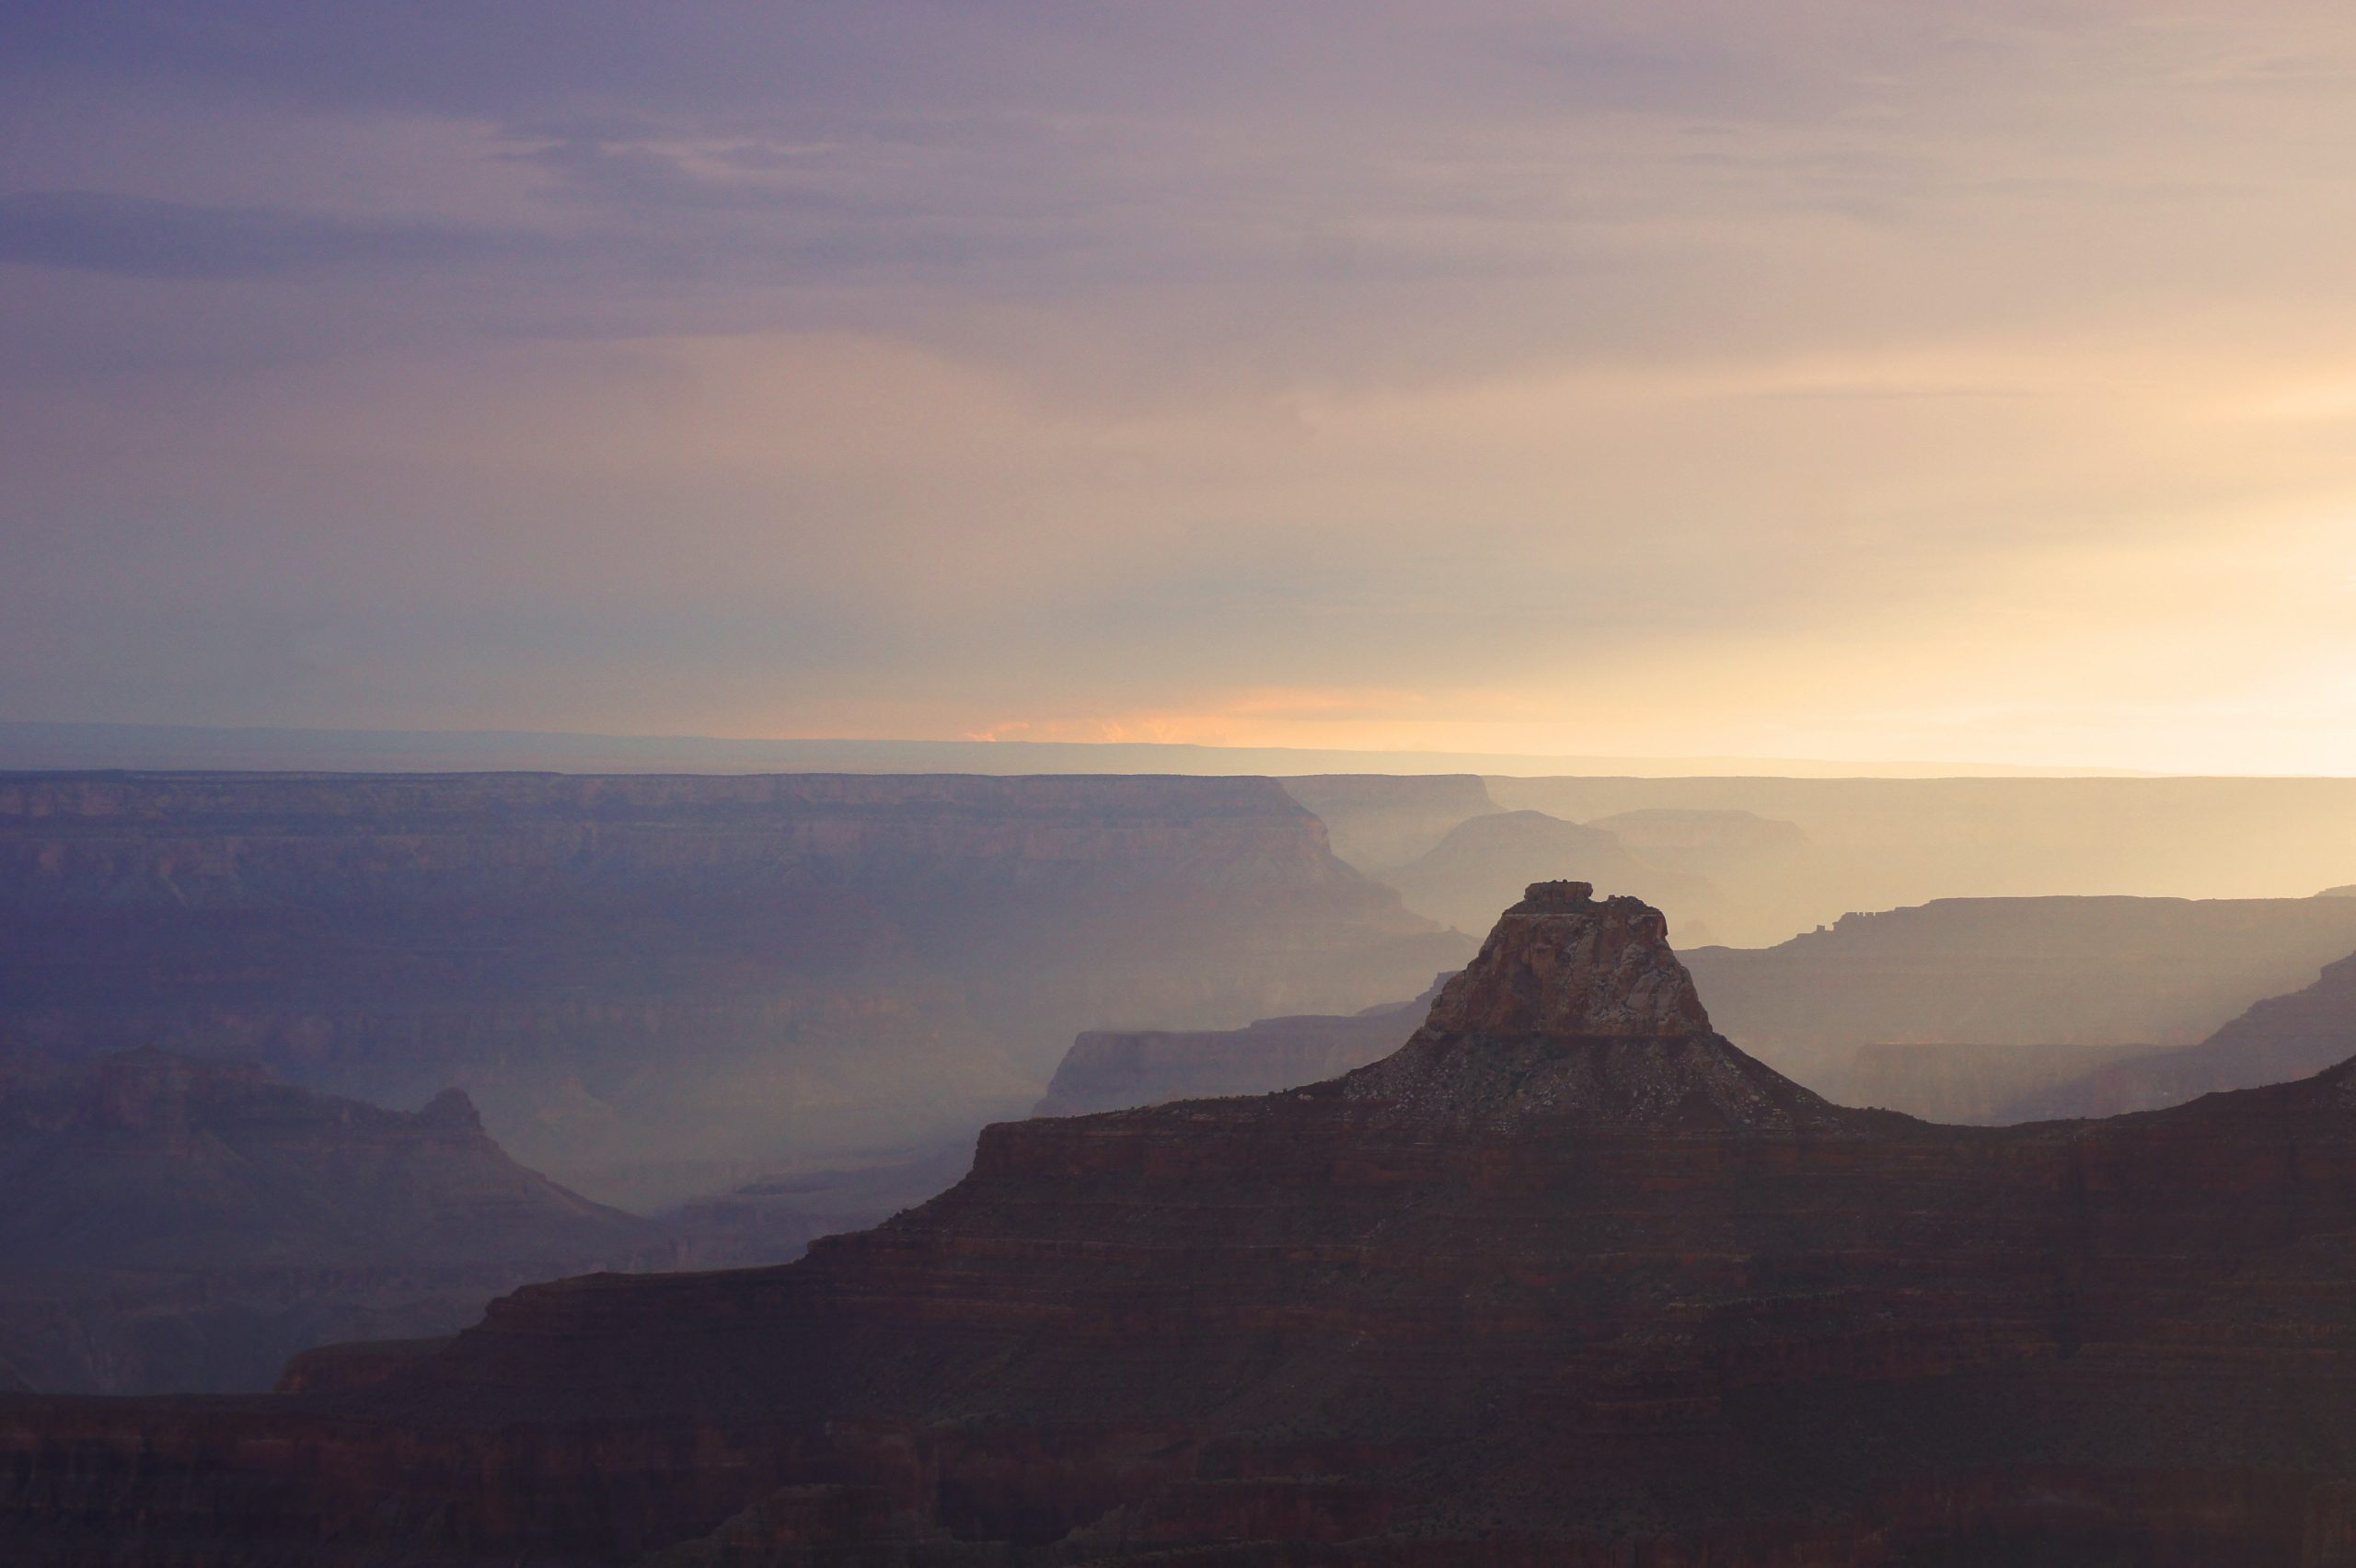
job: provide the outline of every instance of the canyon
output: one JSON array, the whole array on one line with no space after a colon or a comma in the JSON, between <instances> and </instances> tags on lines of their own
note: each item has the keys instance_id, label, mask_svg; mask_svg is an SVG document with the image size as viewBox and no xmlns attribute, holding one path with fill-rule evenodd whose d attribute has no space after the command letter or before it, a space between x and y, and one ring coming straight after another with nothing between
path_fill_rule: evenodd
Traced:
<instances>
[{"instance_id":1,"label":"canyon","mask_svg":"<svg viewBox=\"0 0 2356 1568\"><path fill-rule=\"evenodd\" d=\"M869 1231L824 1239L787 1267L686 1275L595 1275L519 1289L455 1340L354 1355L330 1385L231 1401L0 1400L0 1554L52 1563L584 1564L1482 1564L2335 1563L2356 1558L2356 1068L2111 1120L1969 1129L1831 1104L1719 1035L1657 911L1575 884L1537 884L1507 914L1399 1052L1336 1079L1274 1093L991 1126L953 1190Z\"/></svg>"},{"instance_id":2,"label":"canyon","mask_svg":"<svg viewBox=\"0 0 2356 1568\"><path fill-rule=\"evenodd\" d=\"M297 1085L387 1105L412 1104L456 1084L516 1159L601 1200L647 1208L809 1170L901 1161L1032 1104L1071 1036L1087 1027L1225 1028L1281 1012L1345 1011L1408 996L1472 949L1334 857L1322 824L1270 780L1247 778L745 776L21 774L0 778L0 1041L78 1057L144 1046L266 1065Z\"/></svg>"}]
</instances>

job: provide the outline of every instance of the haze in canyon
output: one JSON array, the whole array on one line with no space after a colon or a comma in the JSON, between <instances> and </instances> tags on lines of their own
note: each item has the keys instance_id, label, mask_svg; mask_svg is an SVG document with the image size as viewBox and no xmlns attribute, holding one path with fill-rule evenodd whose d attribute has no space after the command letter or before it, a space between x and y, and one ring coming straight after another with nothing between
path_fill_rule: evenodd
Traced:
<instances>
[{"instance_id":1,"label":"haze in canyon","mask_svg":"<svg viewBox=\"0 0 2356 1568\"><path fill-rule=\"evenodd\" d=\"M0 1561L30 1568L2356 1568L2356 17L2316 0L1490 0L1146 4L29 0L0 9Z\"/></svg>"}]
</instances>

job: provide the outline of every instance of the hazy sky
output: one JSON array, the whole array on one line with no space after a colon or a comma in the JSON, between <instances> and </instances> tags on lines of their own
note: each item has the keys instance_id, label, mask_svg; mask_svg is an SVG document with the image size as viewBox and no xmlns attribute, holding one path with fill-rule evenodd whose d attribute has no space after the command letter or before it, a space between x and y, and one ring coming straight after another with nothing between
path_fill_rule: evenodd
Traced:
<instances>
[{"instance_id":1,"label":"hazy sky","mask_svg":"<svg viewBox=\"0 0 2356 1568\"><path fill-rule=\"evenodd\" d=\"M1534 752L1934 757L2196 769L2356 772L2356 8L2333 4L1996 0L1041 4L16 0L0 10L0 718L790 735L1030 736Z\"/></svg>"}]
</instances>

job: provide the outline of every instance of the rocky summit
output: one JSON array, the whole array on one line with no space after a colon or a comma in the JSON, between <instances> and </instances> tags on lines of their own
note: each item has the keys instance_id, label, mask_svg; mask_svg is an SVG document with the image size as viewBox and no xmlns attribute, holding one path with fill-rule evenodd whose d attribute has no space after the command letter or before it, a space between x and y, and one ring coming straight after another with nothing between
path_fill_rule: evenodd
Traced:
<instances>
[{"instance_id":1,"label":"rocky summit","mask_svg":"<svg viewBox=\"0 0 2356 1568\"><path fill-rule=\"evenodd\" d=\"M2356 1068L2111 1121L1962 1129L1828 1105L1718 1039L1652 910L1574 885L1533 889L1394 1056L1334 1080L1276 1093L993 1126L955 1189L870 1231L823 1239L785 1268L665 1276L597 1275L520 1289L450 1343L387 1351L351 1376L304 1375L275 1397L189 1402L0 1397L0 1561L216 1568L251 1564L1069 1565L1407 1565L2338 1564L2356 1555Z\"/></svg>"},{"instance_id":2,"label":"rocky summit","mask_svg":"<svg viewBox=\"0 0 2356 1568\"><path fill-rule=\"evenodd\" d=\"M1344 1080L1351 1102L1390 1116L1449 1126L1545 1122L1692 1130L1837 1124L1855 1118L1744 1055L1714 1032L1691 978L1669 947L1663 915L1632 896L1597 901L1586 882L1536 882L1499 920L1476 960L1441 990L1423 1028L1397 1054Z\"/></svg>"}]
</instances>

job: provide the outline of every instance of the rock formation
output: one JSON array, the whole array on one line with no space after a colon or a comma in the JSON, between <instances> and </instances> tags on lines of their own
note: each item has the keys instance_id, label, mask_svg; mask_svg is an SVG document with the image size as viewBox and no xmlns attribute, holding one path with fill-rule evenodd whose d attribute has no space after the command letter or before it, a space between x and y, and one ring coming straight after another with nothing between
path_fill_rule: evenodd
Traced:
<instances>
[{"instance_id":1,"label":"rock formation","mask_svg":"<svg viewBox=\"0 0 2356 1568\"><path fill-rule=\"evenodd\" d=\"M1408 1121L1426 1129L1509 1129L1534 1123L1563 1128L1632 1127L1689 1131L1830 1126L1853 1116L1741 1054L1714 1032L1688 974L1669 948L1663 915L1632 896L1597 902L1586 882L1550 882L1534 884L1503 916L1472 964L1444 985L1423 1028L1398 1053L1343 1080L1346 1098L1374 1117Z\"/></svg>"},{"instance_id":2,"label":"rock formation","mask_svg":"<svg viewBox=\"0 0 2356 1568\"><path fill-rule=\"evenodd\" d=\"M2196 1043L2256 1000L2304 984L2320 964L2356 950L2356 902L2327 899L2204 900L2111 898L1955 899L1842 919L1831 928L1764 950L1689 949L1685 957L1722 1030L1746 1050L1828 1094L1836 1091L1859 1047L1965 1043L1986 1046L2165 1046Z\"/></svg>"},{"instance_id":3,"label":"rock formation","mask_svg":"<svg viewBox=\"0 0 2356 1568\"><path fill-rule=\"evenodd\" d=\"M512 1161L485 1133L466 1095L448 1091L415 1113L387 1111L272 1082L260 1068L144 1050L73 1064L21 1052L0 1053L0 1357L31 1386L52 1391L264 1390L292 1352L331 1339L455 1332L474 1320L490 1298L520 1284L593 1269L658 1266L669 1261L669 1240L656 1225L588 1202Z\"/></svg>"},{"instance_id":4,"label":"rock formation","mask_svg":"<svg viewBox=\"0 0 2356 1568\"><path fill-rule=\"evenodd\" d=\"M1213 1032L1086 1032L1078 1036L1032 1113L1043 1116L1085 1114L1166 1102L1172 1100L1265 1093L1339 1075L1392 1054L1420 1026L1439 989L1435 986L1413 1000L1371 1008L1347 1016L1307 1015L1258 1020L1240 1030Z\"/></svg>"},{"instance_id":5,"label":"rock formation","mask_svg":"<svg viewBox=\"0 0 2356 1568\"><path fill-rule=\"evenodd\" d=\"M2003 1113L2007 1120L2110 1115L2179 1104L2206 1093L2258 1087L2304 1078L2356 1055L2356 955L2325 966L2318 980L2303 990L2258 1002L2196 1047L2143 1053L2099 1066L2072 1080L2019 1095Z\"/></svg>"},{"instance_id":6,"label":"rock formation","mask_svg":"<svg viewBox=\"0 0 2356 1568\"><path fill-rule=\"evenodd\" d=\"M679 1276L596 1276L522 1289L444 1349L390 1356L341 1387L233 1402L0 1401L0 1557L110 1564L1754 1564L2347 1562L2356 1542L2356 1068L2109 1122L1968 1130L1829 1105L1717 1039L1646 908L1542 886L1504 920L1399 1055L1332 1082L1273 1094L993 1126L956 1189L869 1232L824 1239L788 1268Z\"/></svg>"},{"instance_id":7,"label":"rock formation","mask_svg":"<svg viewBox=\"0 0 2356 1568\"><path fill-rule=\"evenodd\" d=\"M1091 1025L1228 1027L1277 1012L1348 1009L1406 994L1471 950L1332 857L1318 821L1265 778L491 776L0 776L0 1036L80 1055L146 1045L264 1062L300 1085L383 1103L414 1103L446 1084L467 1088L506 1147L595 1196L648 1207L803 1165L964 1136L1036 1100L1062 1043Z\"/></svg>"}]
</instances>

